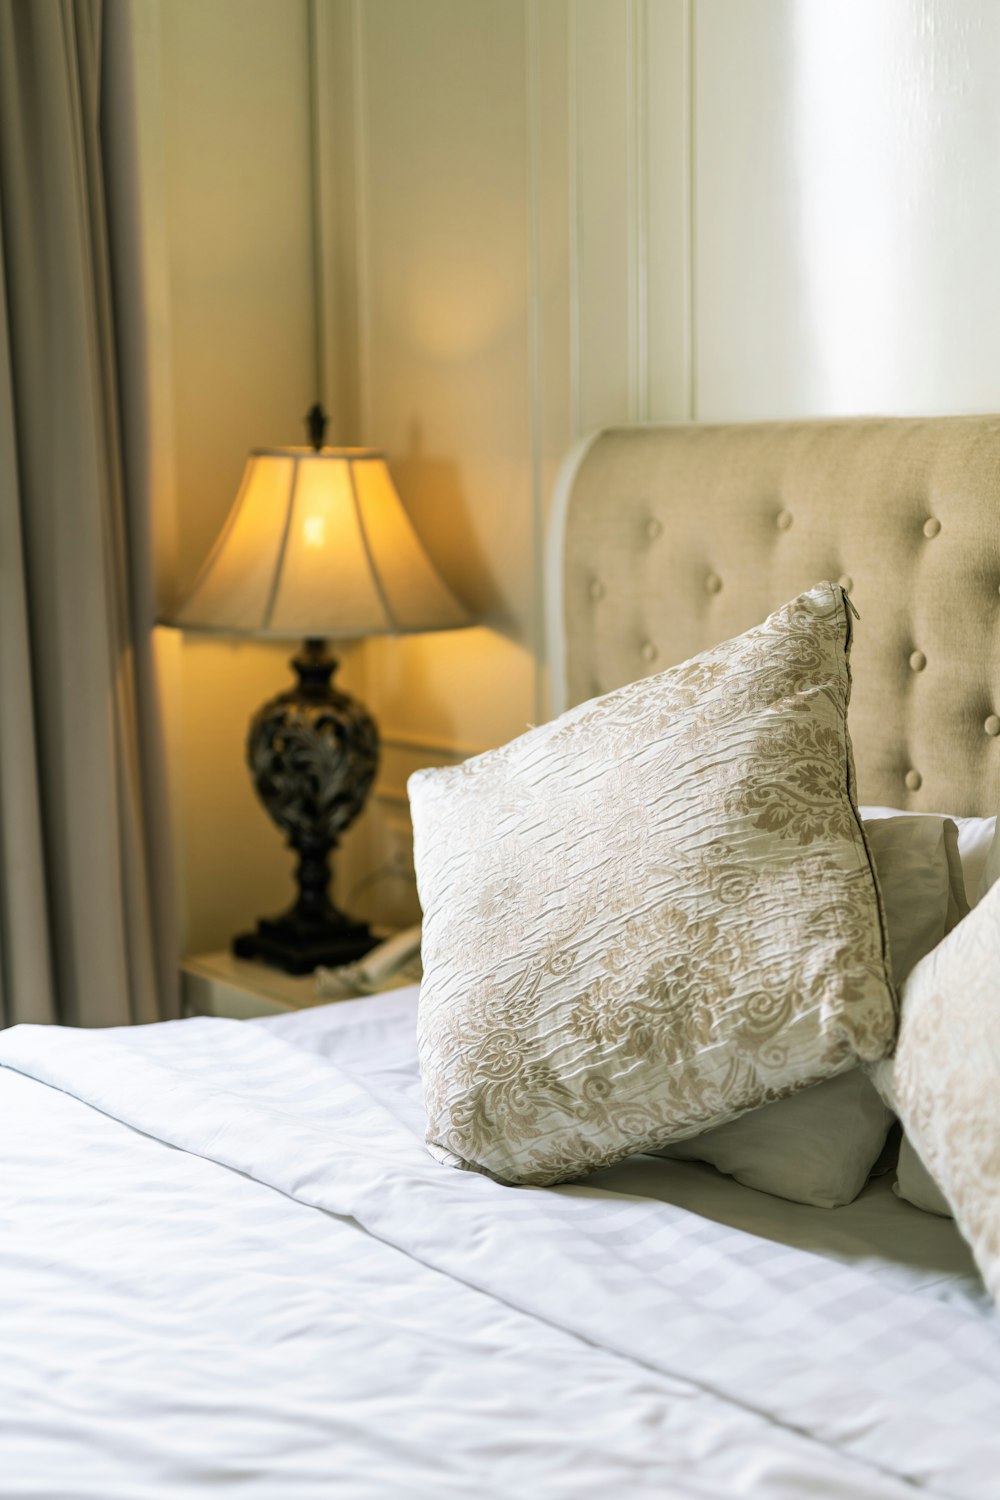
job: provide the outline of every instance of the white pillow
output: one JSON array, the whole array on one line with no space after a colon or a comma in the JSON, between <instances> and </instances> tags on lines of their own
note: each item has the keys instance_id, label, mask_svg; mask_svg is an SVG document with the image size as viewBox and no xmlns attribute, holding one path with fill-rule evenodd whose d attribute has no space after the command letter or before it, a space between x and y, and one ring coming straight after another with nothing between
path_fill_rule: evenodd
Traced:
<instances>
[{"instance_id":1,"label":"white pillow","mask_svg":"<svg viewBox=\"0 0 1000 1500\"><path fill-rule=\"evenodd\" d=\"M439 1159L523 1184L556 1182L690 1136L889 1050L897 1028L878 893L852 794L853 770L846 720L852 623L841 587L823 583L774 614L761 626L682 665L582 705L502 748L452 768L421 771L410 779L425 970L417 1026L431 1150Z\"/></svg>"},{"instance_id":2,"label":"white pillow","mask_svg":"<svg viewBox=\"0 0 1000 1500\"><path fill-rule=\"evenodd\" d=\"M857 1068L744 1115L691 1140L678 1143L652 1154L672 1159L705 1161L748 1187L813 1207L834 1208L851 1202L861 1192L884 1145L894 1116L862 1069Z\"/></svg>"},{"instance_id":3,"label":"white pillow","mask_svg":"<svg viewBox=\"0 0 1000 1500\"><path fill-rule=\"evenodd\" d=\"M810 1206L835 1207L851 1202L864 1187L884 1144L893 1116L863 1071L856 1069L653 1154L673 1159L703 1160L748 1186ZM935 947L967 907L957 852L957 831L952 821L941 817L914 818L899 816L865 823L865 832L871 846L886 916L894 979L899 985L918 961Z\"/></svg>"},{"instance_id":4,"label":"white pillow","mask_svg":"<svg viewBox=\"0 0 1000 1500\"><path fill-rule=\"evenodd\" d=\"M996 831L996 817L981 818L956 816L948 813L917 813L887 807L866 805L860 808L862 818L868 821L893 817L920 818L946 816L957 825L959 852L962 865L967 899L970 909L984 893L981 888L987 861Z\"/></svg>"},{"instance_id":5,"label":"white pillow","mask_svg":"<svg viewBox=\"0 0 1000 1500\"><path fill-rule=\"evenodd\" d=\"M904 1134L900 1142L896 1179L892 1189L898 1197L925 1211L944 1217L953 1217L952 1210L937 1184L923 1163L908 1137Z\"/></svg>"},{"instance_id":6,"label":"white pillow","mask_svg":"<svg viewBox=\"0 0 1000 1500\"><path fill-rule=\"evenodd\" d=\"M959 834L953 819L938 815L896 816L864 821L865 830L872 851L886 915L894 983L899 987L918 962L936 947L969 910L959 852Z\"/></svg>"},{"instance_id":7,"label":"white pillow","mask_svg":"<svg viewBox=\"0 0 1000 1500\"><path fill-rule=\"evenodd\" d=\"M946 928L946 933L983 897L1000 872L1000 842L996 837L996 818L953 817L948 820L956 825L958 832L958 849L968 905L964 911L955 910ZM901 1141L894 1192L901 1198L917 1207L942 1216L951 1216L951 1209L905 1133ZM906 820L915 823L943 815L907 812L889 808L865 806L861 810L867 827L876 828L876 820ZM896 972L895 977L897 985L905 975Z\"/></svg>"},{"instance_id":8,"label":"white pillow","mask_svg":"<svg viewBox=\"0 0 1000 1500\"><path fill-rule=\"evenodd\" d=\"M1000 842L995 833L989 845L977 891L978 900L982 898L990 888L1000 877Z\"/></svg>"},{"instance_id":9,"label":"white pillow","mask_svg":"<svg viewBox=\"0 0 1000 1500\"><path fill-rule=\"evenodd\" d=\"M972 1250L994 1301L1000 1296L1000 979L1000 883L993 885L971 913L915 969L903 987L901 1024L895 1056L876 1067L874 1078L887 1103L896 1110L915 1149L944 1196Z\"/></svg>"}]
</instances>

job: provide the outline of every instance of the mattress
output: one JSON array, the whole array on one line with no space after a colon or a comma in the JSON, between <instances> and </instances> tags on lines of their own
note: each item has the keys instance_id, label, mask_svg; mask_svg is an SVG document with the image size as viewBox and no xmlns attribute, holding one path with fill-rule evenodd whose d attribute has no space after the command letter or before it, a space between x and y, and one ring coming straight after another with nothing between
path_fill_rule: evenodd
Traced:
<instances>
[{"instance_id":1,"label":"mattress","mask_svg":"<svg viewBox=\"0 0 1000 1500\"><path fill-rule=\"evenodd\" d=\"M214 1493L252 1497L595 1496L903 1497L919 1486L932 1496L993 1500L1000 1471L1000 1344L996 1318L955 1227L901 1203L879 1179L848 1209L817 1211L754 1193L698 1165L641 1158L562 1189L514 1189L436 1165L425 1152L414 1034L415 990L248 1023L201 1019L102 1033L22 1026L0 1035L0 1124L6 1168L0 1191L0 1494L61 1500L145 1500Z\"/></svg>"}]
</instances>

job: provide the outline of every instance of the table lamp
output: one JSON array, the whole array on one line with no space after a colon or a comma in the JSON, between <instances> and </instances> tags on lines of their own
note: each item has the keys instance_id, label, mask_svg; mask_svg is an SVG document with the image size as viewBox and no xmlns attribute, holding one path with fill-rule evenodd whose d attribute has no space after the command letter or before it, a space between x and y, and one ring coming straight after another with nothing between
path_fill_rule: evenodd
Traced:
<instances>
[{"instance_id":1,"label":"table lamp","mask_svg":"<svg viewBox=\"0 0 1000 1500\"><path fill-rule=\"evenodd\" d=\"M411 525L380 451L322 446L326 419L317 406L307 416L313 447L263 448L250 452L235 503L188 596L169 620L184 629L266 639L303 639L291 663L298 681L258 709L249 725L246 754L254 787L297 857L297 897L288 911L233 939L233 953L297 974L357 960L377 942L366 924L353 921L334 906L329 896L330 852L363 807L378 768L379 744L375 723L360 703L331 685L338 661L326 650L325 639L444 630L470 624L469 617L438 574Z\"/></svg>"}]
</instances>

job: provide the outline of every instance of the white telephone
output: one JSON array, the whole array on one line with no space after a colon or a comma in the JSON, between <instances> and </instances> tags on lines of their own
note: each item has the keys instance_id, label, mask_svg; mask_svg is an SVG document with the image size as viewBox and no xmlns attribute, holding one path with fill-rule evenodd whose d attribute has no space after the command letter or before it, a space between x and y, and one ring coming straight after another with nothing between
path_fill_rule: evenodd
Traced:
<instances>
[{"instance_id":1,"label":"white telephone","mask_svg":"<svg viewBox=\"0 0 1000 1500\"><path fill-rule=\"evenodd\" d=\"M336 968L318 968L314 974L317 993L328 998L339 999L372 994L420 982L423 975L420 953L421 928L419 924L394 935L372 950L361 960Z\"/></svg>"}]
</instances>

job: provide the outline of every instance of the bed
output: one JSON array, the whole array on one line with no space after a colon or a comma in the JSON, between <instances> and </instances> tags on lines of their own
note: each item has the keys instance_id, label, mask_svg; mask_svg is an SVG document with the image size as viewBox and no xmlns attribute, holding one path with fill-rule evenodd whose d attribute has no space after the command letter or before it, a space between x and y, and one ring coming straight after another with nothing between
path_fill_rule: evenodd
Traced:
<instances>
[{"instance_id":1,"label":"bed","mask_svg":"<svg viewBox=\"0 0 1000 1500\"><path fill-rule=\"evenodd\" d=\"M427 1154L415 1039L415 988L250 1023L197 1019L104 1033L18 1026L1 1037L0 1494L57 1500L132 1500L215 1493L280 1500L341 1496L905 1497L916 1489L953 1500L994 1500L1000 1472L1000 1340L995 1311L954 1224L900 1202L884 1173L843 1209L806 1208L744 1187L697 1163L638 1157L561 1188L513 1188L441 1166ZM566 462L555 503L549 564L554 699L558 707L608 690L735 634L821 577L847 581L865 624L856 651L851 722L862 802L967 815L994 813L1000 791L1000 535L1000 417L617 430L597 435Z\"/></svg>"}]
</instances>

